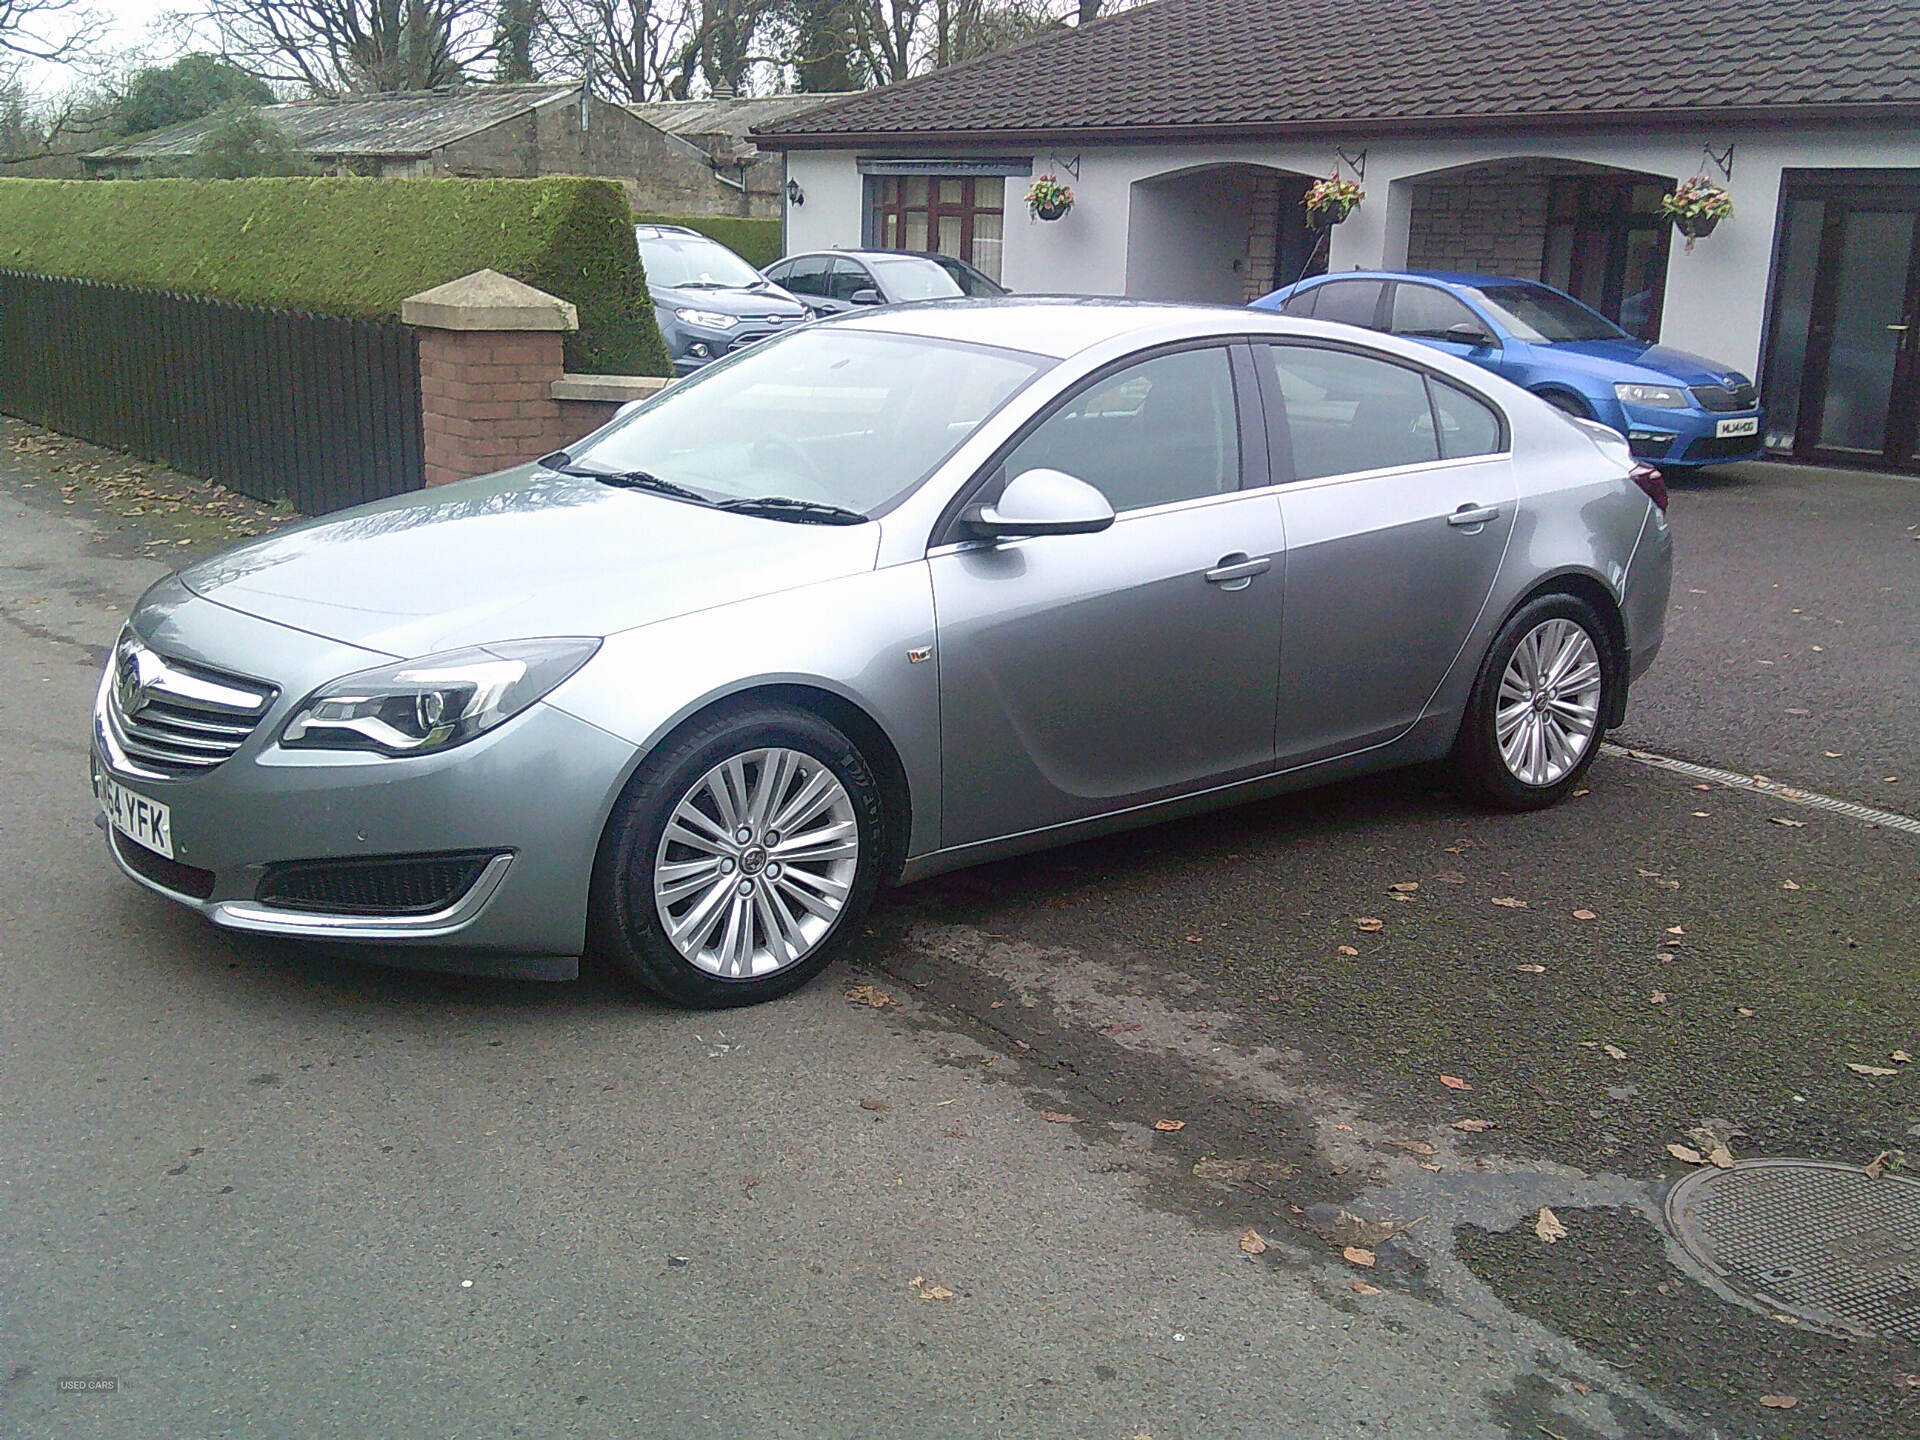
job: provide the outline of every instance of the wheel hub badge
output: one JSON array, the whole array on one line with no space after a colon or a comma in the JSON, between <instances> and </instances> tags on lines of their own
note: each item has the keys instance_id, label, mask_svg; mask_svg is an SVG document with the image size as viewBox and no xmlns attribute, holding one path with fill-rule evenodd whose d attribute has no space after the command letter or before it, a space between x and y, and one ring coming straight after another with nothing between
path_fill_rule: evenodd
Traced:
<instances>
[{"instance_id":1,"label":"wheel hub badge","mask_svg":"<svg viewBox=\"0 0 1920 1440\"><path fill-rule=\"evenodd\" d=\"M739 867L742 874L748 876L757 876L765 869L768 857L764 847L755 846L746 850L740 858Z\"/></svg>"}]
</instances>

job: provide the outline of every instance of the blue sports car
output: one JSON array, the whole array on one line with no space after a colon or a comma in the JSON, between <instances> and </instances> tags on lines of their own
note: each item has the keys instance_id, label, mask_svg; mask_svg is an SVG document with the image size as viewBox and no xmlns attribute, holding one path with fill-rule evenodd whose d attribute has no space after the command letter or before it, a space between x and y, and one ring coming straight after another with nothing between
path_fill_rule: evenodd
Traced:
<instances>
[{"instance_id":1,"label":"blue sports car","mask_svg":"<svg viewBox=\"0 0 1920 1440\"><path fill-rule=\"evenodd\" d=\"M1756 389L1750 377L1699 355L1637 339L1577 300L1539 282L1470 274L1362 271L1314 277L1266 295L1252 304L1292 316L1344 322L1417 340L1487 368L1568 412L1604 423L1627 436L1634 456L1671 470L1760 458L1763 424Z\"/></svg>"}]
</instances>

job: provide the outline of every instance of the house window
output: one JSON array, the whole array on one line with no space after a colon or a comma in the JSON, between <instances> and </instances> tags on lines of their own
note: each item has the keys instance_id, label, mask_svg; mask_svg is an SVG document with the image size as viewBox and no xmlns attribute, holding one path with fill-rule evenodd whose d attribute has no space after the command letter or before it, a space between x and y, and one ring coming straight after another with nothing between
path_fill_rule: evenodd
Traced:
<instances>
[{"instance_id":1,"label":"house window","mask_svg":"<svg viewBox=\"0 0 1920 1440\"><path fill-rule=\"evenodd\" d=\"M999 176L870 175L866 178L870 241L874 248L936 252L966 261L996 281L1000 281L1004 225L1005 179Z\"/></svg>"}]
</instances>

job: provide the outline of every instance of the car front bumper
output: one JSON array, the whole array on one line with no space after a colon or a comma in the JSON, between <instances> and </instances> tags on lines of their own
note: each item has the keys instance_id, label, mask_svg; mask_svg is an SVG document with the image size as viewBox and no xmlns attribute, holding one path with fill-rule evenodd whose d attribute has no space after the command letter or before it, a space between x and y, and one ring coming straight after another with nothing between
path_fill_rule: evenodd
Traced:
<instances>
[{"instance_id":1,"label":"car front bumper","mask_svg":"<svg viewBox=\"0 0 1920 1440\"><path fill-rule=\"evenodd\" d=\"M1633 455L1662 469L1680 469L1758 459L1763 452L1764 413L1758 409L1722 413L1696 409L1662 409L1623 405L1617 427L1627 436ZM1720 435L1721 422L1732 422L1739 428L1752 427L1748 434L1728 436Z\"/></svg>"},{"instance_id":2,"label":"car front bumper","mask_svg":"<svg viewBox=\"0 0 1920 1440\"><path fill-rule=\"evenodd\" d=\"M631 744L541 702L479 738L436 755L395 759L360 753L283 750L274 740L290 712L313 687L305 682L284 688L249 739L233 757L207 770L161 777L124 753L107 719L108 689L103 681L93 715L91 765L97 795L106 779L169 810L172 860L107 825L109 850L118 868L140 883L228 928L266 934L382 947L384 961L496 973L571 974L584 947L588 888L604 819L635 757ZM269 882L295 864L307 876L364 872L374 864L401 878L450 854L472 859L471 877L431 906L366 908L309 894L289 904ZM312 638L227 612L221 624L262 627L283 648ZM502 956L573 959L573 964L501 965ZM472 963L448 962L448 950L468 953ZM283 674L312 668L295 661Z\"/></svg>"}]
</instances>

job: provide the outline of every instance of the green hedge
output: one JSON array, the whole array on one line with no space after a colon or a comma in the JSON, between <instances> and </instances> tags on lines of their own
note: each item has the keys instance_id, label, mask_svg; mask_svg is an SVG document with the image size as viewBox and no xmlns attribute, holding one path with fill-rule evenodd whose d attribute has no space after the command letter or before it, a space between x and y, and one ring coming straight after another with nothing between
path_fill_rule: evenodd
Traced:
<instances>
[{"instance_id":1,"label":"green hedge","mask_svg":"<svg viewBox=\"0 0 1920 1440\"><path fill-rule=\"evenodd\" d=\"M757 269L763 269L782 257L783 251L782 222L778 219L722 217L683 217L650 214L634 216L636 223L672 224L689 228L709 236L739 254Z\"/></svg>"},{"instance_id":2,"label":"green hedge","mask_svg":"<svg viewBox=\"0 0 1920 1440\"><path fill-rule=\"evenodd\" d=\"M371 318L396 318L405 297L483 268L494 269L575 304L581 328L567 337L566 364L579 373L671 374L637 253L628 204L617 184L589 179L496 180L297 179L72 181L0 180L0 267L150 287L240 302Z\"/></svg>"}]
</instances>

